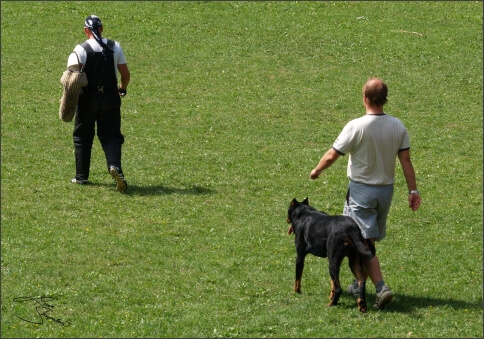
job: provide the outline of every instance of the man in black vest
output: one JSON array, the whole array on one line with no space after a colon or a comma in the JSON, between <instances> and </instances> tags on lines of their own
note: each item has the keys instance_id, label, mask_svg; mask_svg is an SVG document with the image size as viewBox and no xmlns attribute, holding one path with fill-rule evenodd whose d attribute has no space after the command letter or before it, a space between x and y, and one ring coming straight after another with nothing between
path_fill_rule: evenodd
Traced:
<instances>
[{"instance_id":1,"label":"man in black vest","mask_svg":"<svg viewBox=\"0 0 484 339\"><path fill-rule=\"evenodd\" d=\"M119 192L126 193L127 185L121 166L121 148L125 138L121 133L121 116L120 111L121 101L120 97L124 97L130 80L130 74L123 51L119 43L102 37L103 27L100 19L96 15L91 15L85 20L84 31L88 39L83 43L75 47L74 51L79 58L79 63L83 66L88 78L88 85L82 89L79 97L74 126L73 138L75 150L76 176L71 182L79 184L87 184L89 176L91 153L95 132L95 126L97 122L97 134L105 154L107 165L107 169L116 183L116 187ZM71 54L68 61L68 67L78 63L76 56ZM118 85L118 71L121 76L119 87Z\"/></svg>"}]
</instances>

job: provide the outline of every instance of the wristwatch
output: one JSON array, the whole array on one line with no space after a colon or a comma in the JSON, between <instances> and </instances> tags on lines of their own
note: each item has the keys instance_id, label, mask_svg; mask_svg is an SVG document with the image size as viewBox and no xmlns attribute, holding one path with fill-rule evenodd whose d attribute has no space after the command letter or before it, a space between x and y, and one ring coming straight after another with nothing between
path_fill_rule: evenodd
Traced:
<instances>
[{"instance_id":1,"label":"wristwatch","mask_svg":"<svg viewBox=\"0 0 484 339\"><path fill-rule=\"evenodd\" d=\"M408 193L411 194L418 194L419 196L419 191L417 190L412 190Z\"/></svg>"}]
</instances>

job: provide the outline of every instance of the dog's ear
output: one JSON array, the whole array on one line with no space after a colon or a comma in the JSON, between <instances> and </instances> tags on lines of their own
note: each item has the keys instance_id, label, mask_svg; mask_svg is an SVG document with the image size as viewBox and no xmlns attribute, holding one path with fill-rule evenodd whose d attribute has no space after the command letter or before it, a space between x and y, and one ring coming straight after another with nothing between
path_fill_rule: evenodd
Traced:
<instances>
[{"instance_id":1,"label":"dog's ear","mask_svg":"<svg viewBox=\"0 0 484 339\"><path fill-rule=\"evenodd\" d=\"M291 208L295 208L295 207L299 206L299 202L295 199L297 198L294 198L291 203Z\"/></svg>"},{"instance_id":2,"label":"dog's ear","mask_svg":"<svg viewBox=\"0 0 484 339\"><path fill-rule=\"evenodd\" d=\"M309 205L308 197L306 197L303 201L302 203L308 205Z\"/></svg>"}]
</instances>

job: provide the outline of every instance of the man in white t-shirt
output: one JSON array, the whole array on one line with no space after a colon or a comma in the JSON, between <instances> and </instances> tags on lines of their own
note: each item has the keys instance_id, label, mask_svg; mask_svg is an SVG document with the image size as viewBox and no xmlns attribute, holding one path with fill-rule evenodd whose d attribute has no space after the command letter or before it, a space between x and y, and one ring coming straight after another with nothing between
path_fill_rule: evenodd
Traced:
<instances>
[{"instance_id":1,"label":"man in white t-shirt","mask_svg":"<svg viewBox=\"0 0 484 339\"><path fill-rule=\"evenodd\" d=\"M363 87L363 101L366 111L364 116L350 121L343 129L330 149L323 156L317 165L310 173L310 178L314 180L318 178L323 171L329 167L342 155L349 154L347 173L349 180L348 190L344 210L344 214L352 217L360 227L364 240L373 242L382 240L386 234L386 221L393 195L396 158L400 161L409 192L409 207L415 212L420 205L421 200L417 187L414 169L410 157L410 143L407 131L401 121L384 113L383 107L387 100L388 88L382 80L377 78L370 78ZM378 258L375 254L373 259L364 262L367 273L376 288L376 300L374 308L382 309L393 299L393 294L383 279ZM357 295L359 287L356 282L348 287L348 292Z\"/></svg>"},{"instance_id":2,"label":"man in white t-shirt","mask_svg":"<svg viewBox=\"0 0 484 339\"><path fill-rule=\"evenodd\" d=\"M87 75L88 85L82 88L79 97L75 120L73 136L75 150L76 170L76 176L70 181L79 184L87 184L89 179L91 152L97 123L97 134L105 154L108 171L116 183L116 187L119 192L126 193L127 185L121 166L121 148L125 138L121 133L121 115L120 111L121 101L120 97L124 97L130 80L130 74L123 51L119 43L102 37L103 27L100 18L92 14L85 20L84 31L87 37L86 41L76 46L73 53L68 58L68 68L77 68L78 63L82 66ZM118 71L121 76L120 85L118 85Z\"/></svg>"}]
</instances>

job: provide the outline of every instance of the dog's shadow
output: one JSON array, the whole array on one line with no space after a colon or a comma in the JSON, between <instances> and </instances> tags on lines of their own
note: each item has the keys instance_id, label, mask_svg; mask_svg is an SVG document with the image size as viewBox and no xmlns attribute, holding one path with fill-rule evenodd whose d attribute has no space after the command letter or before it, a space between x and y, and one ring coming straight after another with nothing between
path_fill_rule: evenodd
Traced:
<instances>
[{"instance_id":1,"label":"dog's shadow","mask_svg":"<svg viewBox=\"0 0 484 339\"><path fill-rule=\"evenodd\" d=\"M457 300L449 298L418 297L400 293L395 293L393 300L387 305L384 311L402 313L412 313L418 310L426 309L430 310L437 307L450 307L457 310L474 310L478 311L482 310L482 304L479 302L468 302L461 300ZM346 293L342 294L339 305L349 309L354 307L354 298ZM375 299L375 293L367 293L367 302L370 310L371 309Z\"/></svg>"}]
</instances>

